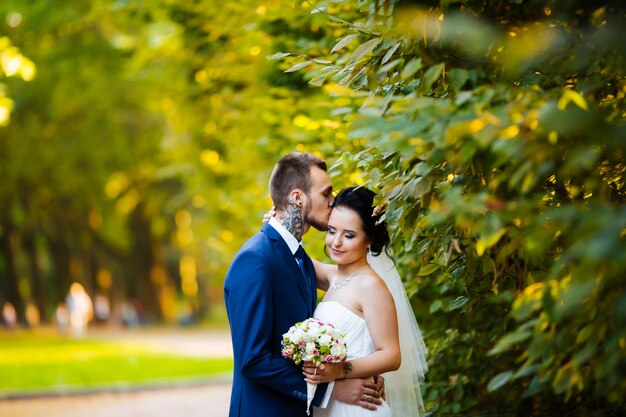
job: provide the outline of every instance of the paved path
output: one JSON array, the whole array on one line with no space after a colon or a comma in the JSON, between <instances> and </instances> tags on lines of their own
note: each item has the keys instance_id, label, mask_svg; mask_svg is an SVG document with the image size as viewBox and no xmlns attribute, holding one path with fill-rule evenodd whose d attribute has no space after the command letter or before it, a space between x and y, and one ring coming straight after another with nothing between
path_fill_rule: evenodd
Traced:
<instances>
[{"instance_id":1,"label":"paved path","mask_svg":"<svg viewBox=\"0 0 626 417\"><path fill-rule=\"evenodd\" d=\"M124 393L35 398L0 401L0 416L5 417L228 417L228 401L230 393L230 384L193 387L152 390Z\"/></svg>"},{"instance_id":2,"label":"paved path","mask_svg":"<svg viewBox=\"0 0 626 417\"><path fill-rule=\"evenodd\" d=\"M0 417L227 417L230 392L230 382L223 382L183 387L151 389L126 392L116 392L62 396L48 396L0 400ZM88 337L98 339L132 341L152 345L156 348L194 356L209 357L220 357L233 356L228 332L187 329L136 329L132 330L122 329L90 329Z\"/></svg>"}]
</instances>

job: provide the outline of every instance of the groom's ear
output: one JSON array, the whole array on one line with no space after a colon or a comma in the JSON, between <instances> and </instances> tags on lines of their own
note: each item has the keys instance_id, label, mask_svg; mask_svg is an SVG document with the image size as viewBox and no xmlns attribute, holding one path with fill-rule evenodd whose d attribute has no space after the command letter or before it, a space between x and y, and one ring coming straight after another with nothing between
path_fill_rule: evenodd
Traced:
<instances>
[{"instance_id":1,"label":"groom's ear","mask_svg":"<svg viewBox=\"0 0 626 417\"><path fill-rule=\"evenodd\" d=\"M295 189L290 193L289 200L298 208L302 208L304 204L304 193L299 189Z\"/></svg>"}]
</instances>

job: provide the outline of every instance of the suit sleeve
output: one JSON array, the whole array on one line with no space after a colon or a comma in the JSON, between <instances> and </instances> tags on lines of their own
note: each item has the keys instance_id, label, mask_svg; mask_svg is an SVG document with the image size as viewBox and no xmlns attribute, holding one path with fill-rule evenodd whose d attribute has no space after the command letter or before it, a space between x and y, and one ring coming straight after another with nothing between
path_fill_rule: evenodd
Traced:
<instances>
[{"instance_id":1,"label":"suit sleeve","mask_svg":"<svg viewBox=\"0 0 626 417\"><path fill-rule=\"evenodd\" d=\"M287 396L306 401L306 383L300 369L281 356L271 352L270 347L277 342L272 340L272 325L274 321L274 311L273 304L280 301L273 298L274 281L270 263L262 254L252 251L247 251L239 254L231 266L225 285L225 300L231 327L234 353L243 376ZM326 385L316 391L325 392ZM316 395L317 404L321 398Z\"/></svg>"}]
</instances>

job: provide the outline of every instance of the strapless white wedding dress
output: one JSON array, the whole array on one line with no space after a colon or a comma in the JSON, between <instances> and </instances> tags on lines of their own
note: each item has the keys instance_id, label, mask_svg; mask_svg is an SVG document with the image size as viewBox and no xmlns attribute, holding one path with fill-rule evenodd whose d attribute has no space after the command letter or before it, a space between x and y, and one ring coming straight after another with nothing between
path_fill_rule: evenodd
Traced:
<instances>
[{"instance_id":1,"label":"strapless white wedding dress","mask_svg":"<svg viewBox=\"0 0 626 417\"><path fill-rule=\"evenodd\" d=\"M313 316L325 323L330 323L346 335L345 337L348 355L348 360L352 360L373 354L375 350L373 342L365 321L365 320L340 303L335 301L324 301L319 303ZM323 409L319 408L315 408L314 413L314 417L367 417L371 416L380 417L391 417L391 410L385 402L374 411L367 410L361 407L348 404L338 401L331 397L327 407Z\"/></svg>"}]
</instances>

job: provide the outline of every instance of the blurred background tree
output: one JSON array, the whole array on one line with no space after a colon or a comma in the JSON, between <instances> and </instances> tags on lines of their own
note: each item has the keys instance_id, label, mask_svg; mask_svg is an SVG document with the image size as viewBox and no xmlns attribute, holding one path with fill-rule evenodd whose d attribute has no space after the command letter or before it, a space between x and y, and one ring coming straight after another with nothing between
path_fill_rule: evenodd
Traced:
<instances>
[{"instance_id":1,"label":"blurred background tree","mask_svg":"<svg viewBox=\"0 0 626 417\"><path fill-rule=\"evenodd\" d=\"M14 102L11 123L2 128L2 226L3 250L0 267L4 299L16 307L21 323L27 324L27 306L48 322L73 281L83 283L91 295L102 294L115 307L131 302L147 321L199 320L208 315L214 303L222 310L222 281L235 250L259 227L262 215L270 206L266 185L272 165L280 155L295 148L312 151L323 146L329 154L335 149L322 133L332 128L310 120L310 114L324 110L325 97L309 90L300 77L283 75L266 58L278 43L296 47L284 31L306 33L293 40L314 37L319 28L306 22L306 16L278 1L217 4L213 2L159 1L139 4L110 1L69 1L61 5L35 1L5 1L0 8L1 33L5 33L38 65L38 77L30 83L7 79Z\"/></svg>"},{"instance_id":2,"label":"blurred background tree","mask_svg":"<svg viewBox=\"0 0 626 417\"><path fill-rule=\"evenodd\" d=\"M8 77L19 77L26 81L32 80L36 73L36 69L32 61L22 55L17 47L13 46L11 40L6 36L0 36L0 128L7 126L10 122L11 114L14 106L14 102L7 93L7 86L4 81ZM19 314L19 318L23 321L25 309L19 291L16 279L7 279L6 284L3 289L7 301L11 303ZM11 246L9 234L2 233L2 243L3 251L9 255L8 260L5 267L7 275L16 276L15 266L11 261ZM7 15L7 24L12 25L19 25L20 17L13 14Z\"/></svg>"},{"instance_id":3,"label":"blurred background tree","mask_svg":"<svg viewBox=\"0 0 626 417\"><path fill-rule=\"evenodd\" d=\"M11 302L23 324L50 319L72 282L81 282L92 296L104 295L115 309L131 301L146 322L198 321L221 311L223 275L238 247L259 228L262 215L270 206L266 185L273 162L293 149L318 153L330 162L335 188L364 183L381 193L393 238L393 251L427 339L431 369L424 387L427 408L439 415L495 414L500 415L622 415L626 388L626 294L624 290L626 211L624 207L625 83L624 2L508 0L444 1L339 0L294 2L279 0L226 2L169 0L142 2L72 0L64 2L4 0L0 6L0 83L0 165L1 303ZM320 234L307 234L309 251L321 259Z\"/></svg>"}]
</instances>

